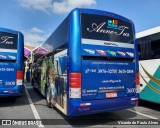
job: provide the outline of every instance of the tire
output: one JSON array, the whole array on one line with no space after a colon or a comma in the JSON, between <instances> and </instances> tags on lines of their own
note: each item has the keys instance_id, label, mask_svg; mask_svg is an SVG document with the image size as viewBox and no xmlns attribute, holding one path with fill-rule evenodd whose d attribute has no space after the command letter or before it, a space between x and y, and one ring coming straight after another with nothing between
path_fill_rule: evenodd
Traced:
<instances>
[{"instance_id":1,"label":"tire","mask_svg":"<svg viewBox=\"0 0 160 128\"><path fill-rule=\"evenodd\" d=\"M52 104L51 103L50 90L49 88L46 88L46 100L48 108L51 108Z\"/></svg>"},{"instance_id":2,"label":"tire","mask_svg":"<svg viewBox=\"0 0 160 128\"><path fill-rule=\"evenodd\" d=\"M137 106L142 106L143 104L143 100L141 100L139 99Z\"/></svg>"}]
</instances>

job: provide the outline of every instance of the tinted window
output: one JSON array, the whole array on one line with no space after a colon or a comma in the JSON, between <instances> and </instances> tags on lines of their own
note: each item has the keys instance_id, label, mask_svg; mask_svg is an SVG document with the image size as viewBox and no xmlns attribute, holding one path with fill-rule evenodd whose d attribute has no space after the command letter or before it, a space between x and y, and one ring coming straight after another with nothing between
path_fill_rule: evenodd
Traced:
<instances>
[{"instance_id":1,"label":"tinted window","mask_svg":"<svg viewBox=\"0 0 160 128\"><path fill-rule=\"evenodd\" d=\"M4 32L0 32L0 48L3 49L17 49L17 38L18 38L16 34L13 34Z\"/></svg>"},{"instance_id":2,"label":"tinted window","mask_svg":"<svg viewBox=\"0 0 160 128\"><path fill-rule=\"evenodd\" d=\"M82 34L82 38L91 39L100 40L111 41L118 42L129 43L133 43L133 39L132 24L118 19L106 16L99 15L87 14L81 14L81 24Z\"/></svg>"},{"instance_id":3,"label":"tinted window","mask_svg":"<svg viewBox=\"0 0 160 128\"><path fill-rule=\"evenodd\" d=\"M150 35L152 36L142 38L137 40L138 44L138 48L139 58L141 60L156 59L160 58L160 39L158 39L156 38L160 35L155 34L157 35Z\"/></svg>"}]
</instances>

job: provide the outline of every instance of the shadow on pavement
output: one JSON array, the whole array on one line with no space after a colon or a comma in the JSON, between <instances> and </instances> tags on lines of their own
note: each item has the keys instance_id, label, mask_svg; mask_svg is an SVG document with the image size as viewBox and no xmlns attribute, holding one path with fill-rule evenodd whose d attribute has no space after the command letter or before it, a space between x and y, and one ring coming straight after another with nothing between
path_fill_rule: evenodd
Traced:
<instances>
[{"instance_id":1,"label":"shadow on pavement","mask_svg":"<svg viewBox=\"0 0 160 128\"><path fill-rule=\"evenodd\" d=\"M99 125L103 125L118 124L118 121L123 121L129 119L131 119L137 116L137 114L129 111L127 110L123 110L108 112L95 114L87 115L72 117L68 117L63 114L57 109L55 107L55 109L59 115L60 114L63 118L64 119L59 119L58 121L57 119L54 121L57 121L56 124L72 125L73 126L81 125L82 127L82 125L87 126ZM135 110L133 107L132 110Z\"/></svg>"},{"instance_id":2,"label":"shadow on pavement","mask_svg":"<svg viewBox=\"0 0 160 128\"><path fill-rule=\"evenodd\" d=\"M79 126L86 125L84 126L102 125L107 125L112 124L115 122L116 125L117 123L117 121L122 121L124 120L133 118L137 116L137 114L129 111L127 110L114 111L110 112L94 114L90 115L87 115L75 117L68 117L63 114L57 109L55 107L55 111L60 115L61 119L54 119L55 123L61 125L70 125L74 126L81 125ZM22 97L14 98L16 97L8 97L0 98L0 107L12 107L16 106L25 105L29 104L27 96L23 87L23 92ZM26 85L28 91L31 97L34 104L35 105L43 105L47 107L46 103L42 102L38 102L44 100L44 97L34 89L33 88L32 86L28 85ZM135 109L133 108L132 108L133 110Z\"/></svg>"},{"instance_id":3,"label":"shadow on pavement","mask_svg":"<svg viewBox=\"0 0 160 128\"><path fill-rule=\"evenodd\" d=\"M25 90L25 87L23 86L22 96L18 97L0 97L0 107L12 107L17 106L28 105L29 103ZM44 97L34 89L33 88L30 84L27 84L25 83L27 89L30 95L32 94L33 95L33 99L31 99L35 101L33 102L37 102L45 99L44 98Z\"/></svg>"},{"instance_id":4,"label":"shadow on pavement","mask_svg":"<svg viewBox=\"0 0 160 128\"><path fill-rule=\"evenodd\" d=\"M120 121L136 117L138 115L135 113L131 112L127 110L114 111L110 112L94 114L90 115L86 115L74 117L68 117L66 116L61 112L57 109L55 107L54 109L58 115L60 115L61 118L60 119L56 119L54 118L53 120L47 119L41 119L44 121L49 125L50 123L52 124L54 123L50 121L54 121L55 123L55 125L69 125L76 126L78 125L83 126L81 125L89 126L110 124L111 123L112 125L114 121L116 125L118 120L119 121ZM37 102L40 101L45 98L40 94L38 90L31 88L33 87L28 87L30 88L27 88L29 93L32 98L34 105L39 105L46 106L47 109L47 107L46 103L42 102ZM132 108L133 110L135 109L133 108ZM34 93L35 92L37 93Z\"/></svg>"},{"instance_id":5,"label":"shadow on pavement","mask_svg":"<svg viewBox=\"0 0 160 128\"><path fill-rule=\"evenodd\" d=\"M153 110L160 111L160 104L147 101L141 100L140 101L139 107L140 106L146 108L148 108Z\"/></svg>"},{"instance_id":6,"label":"shadow on pavement","mask_svg":"<svg viewBox=\"0 0 160 128\"><path fill-rule=\"evenodd\" d=\"M28 88L27 86L27 89L29 93L33 103L35 104L33 105L39 105L48 107L47 106L46 101L45 103L40 101L46 100L45 99L45 98L35 87L34 89L31 85L31 87Z\"/></svg>"},{"instance_id":7,"label":"shadow on pavement","mask_svg":"<svg viewBox=\"0 0 160 128\"><path fill-rule=\"evenodd\" d=\"M25 91L25 89L23 86L23 91L22 96L18 97L0 97L0 107L11 107L24 105L29 104L28 101Z\"/></svg>"}]
</instances>

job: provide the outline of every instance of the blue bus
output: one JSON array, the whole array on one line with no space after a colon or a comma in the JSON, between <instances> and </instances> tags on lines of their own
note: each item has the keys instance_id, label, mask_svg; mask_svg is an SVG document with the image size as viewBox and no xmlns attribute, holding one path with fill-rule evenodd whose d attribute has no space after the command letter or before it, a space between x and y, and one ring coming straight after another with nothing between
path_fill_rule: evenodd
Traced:
<instances>
[{"instance_id":1,"label":"blue bus","mask_svg":"<svg viewBox=\"0 0 160 128\"><path fill-rule=\"evenodd\" d=\"M5 96L21 96L22 92L23 78L23 65L24 47L24 41L22 33L15 31L3 28L0 28L0 97Z\"/></svg>"},{"instance_id":2,"label":"blue bus","mask_svg":"<svg viewBox=\"0 0 160 128\"><path fill-rule=\"evenodd\" d=\"M51 52L40 58L36 58L36 66L34 70L34 75L32 85L39 90L46 99L48 106L57 108L67 116L76 116L97 113L130 108L134 107L137 104L138 98L137 88L139 83L139 75L138 64L137 45L135 39L135 29L132 21L119 15L109 12L97 10L85 9L74 9L51 35L44 43L42 47L50 51Z\"/></svg>"}]
</instances>

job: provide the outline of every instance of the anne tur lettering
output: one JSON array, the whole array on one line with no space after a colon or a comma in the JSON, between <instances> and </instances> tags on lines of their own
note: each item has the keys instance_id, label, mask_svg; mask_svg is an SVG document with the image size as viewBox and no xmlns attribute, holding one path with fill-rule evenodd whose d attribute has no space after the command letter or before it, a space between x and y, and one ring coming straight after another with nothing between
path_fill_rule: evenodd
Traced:
<instances>
[{"instance_id":1,"label":"anne tur lettering","mask_svg":"<svg viewBox=\"0 0 160 128\"><path fill-rule=\"evenodd\" d=\"M13 44L13 42L9 40L13 38L14 37L4 36L0 38L1 39L0 43L11 44Z\"/></svg>"},{"instance_id":2,"label":"anne tur lettering","mask_svg":"<svg viewBox=\"0 0 160 128\"><path fill-rule=\"evenodd\" d=\"M104 22L100 24L99 25L95 23L93 23L91 28L87 28L87 31L92 32L102 33L109 34L121 35L127 37L131 36L130 35L130 34L125 32L125 30L129 29L129 27L124 26L120 26L118 27L118 31L111 30L105 29L104 28L105 24L106 26L106 22Z\"/></svg>"}]
</instances>

